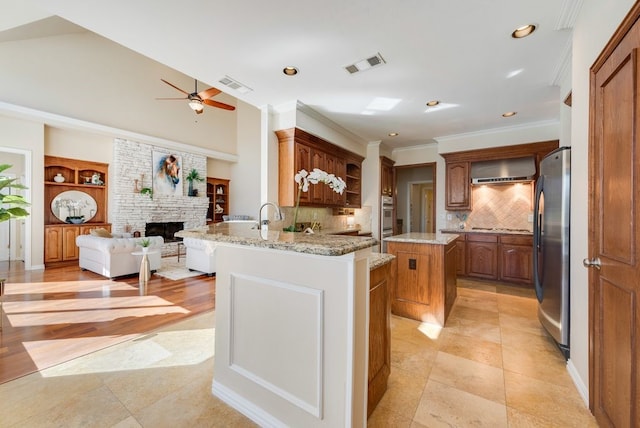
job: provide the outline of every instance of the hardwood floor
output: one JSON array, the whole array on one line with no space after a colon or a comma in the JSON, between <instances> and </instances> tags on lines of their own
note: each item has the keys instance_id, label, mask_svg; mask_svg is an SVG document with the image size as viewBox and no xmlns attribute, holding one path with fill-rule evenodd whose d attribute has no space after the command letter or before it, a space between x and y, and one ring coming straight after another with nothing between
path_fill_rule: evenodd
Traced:
<instances>
[{"instance_id":1,"label":"hardwood floor","mask_svg":"<svg viewBox=\"0 0 640 428\"><path fill-rule=\"evenodd\" d=\"M2 327L0 334L0 384L5 382L141 335L150 331L190 316L212 310L215 306L215 279L205 275L174 281L152 275L144 296L140 294L137 275L113 281L91 272L80 270L77 266L48 269L41 271L24 271L21 262L0 262L0 278L5 278L5 291L3 296Z\"/></svg>"}]
</instances>

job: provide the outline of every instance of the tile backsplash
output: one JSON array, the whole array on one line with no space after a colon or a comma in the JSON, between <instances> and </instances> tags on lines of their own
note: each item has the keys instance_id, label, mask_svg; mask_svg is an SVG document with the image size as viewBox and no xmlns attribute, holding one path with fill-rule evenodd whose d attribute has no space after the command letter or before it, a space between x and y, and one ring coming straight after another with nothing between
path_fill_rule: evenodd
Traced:
<instances>
[{"instance_id":1,"label":"tile backsplash","mask_svg":"<svg viewBox=\"0 0 640 428\"><path fill-rule=\"evenodd\" d=\"M461 222L465 224L465 228L470 229L474 227L523 229L532 230L533 224L529 222L529 218L533 211L533 183L518 183L516 184L486 185L472 187L472 204L473 210L469 212L446 212L451 215L451 220L446 220L446 229L458 229Z\"/></svg>"}]
</instances>

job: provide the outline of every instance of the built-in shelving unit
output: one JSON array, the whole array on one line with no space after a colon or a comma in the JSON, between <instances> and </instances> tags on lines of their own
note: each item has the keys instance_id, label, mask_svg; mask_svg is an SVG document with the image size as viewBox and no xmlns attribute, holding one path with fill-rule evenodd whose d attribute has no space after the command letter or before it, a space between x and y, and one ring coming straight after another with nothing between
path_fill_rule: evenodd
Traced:
<instances>
[{"instance_id":1,"label":"built-in shelving unit","mask_svg":"<svg viewBox=\"0 0 640 428\"><path fill-rule=\"evenodd\" d=\"M207 224L222 222L225 215L229 215L229 184L230 180L210 177L207 177L207 196L209 200L209 204L207 214Z\"/></svg>"}]
</instances>

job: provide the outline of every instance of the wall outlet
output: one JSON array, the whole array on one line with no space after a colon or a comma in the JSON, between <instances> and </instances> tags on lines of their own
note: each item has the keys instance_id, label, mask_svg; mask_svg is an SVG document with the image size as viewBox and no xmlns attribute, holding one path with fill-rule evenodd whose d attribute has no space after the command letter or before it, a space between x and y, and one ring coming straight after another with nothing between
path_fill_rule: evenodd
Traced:
<instances>
[{"instance_id":1,"label":"wall outlet","mask_svg":"<svg viewBox=\"0 0 640 428\"><path fill-rule=\"evenodd\" d=\"M528 219L527 219L529 223L532 223L534 219L533 214L528 214Z\"/></svg>"},{"instance_id":2,"label":"wall outlet","mask_svg":"<svg viewBox=\"0 0 640 428\"><path fill-rule=\"evenodd\" d=\"M448 221L451 221L452 219L452 214L447 214L446 217Z\"/></svg>"}]
</instances>

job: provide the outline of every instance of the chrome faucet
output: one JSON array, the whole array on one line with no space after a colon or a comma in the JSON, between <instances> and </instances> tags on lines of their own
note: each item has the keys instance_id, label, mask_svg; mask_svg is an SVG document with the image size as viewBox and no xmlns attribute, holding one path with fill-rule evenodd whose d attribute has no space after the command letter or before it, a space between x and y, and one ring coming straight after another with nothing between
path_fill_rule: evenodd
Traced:
<instances>
[{"instance_id":1,"label":"chrome faucet","mask_svg":"<svg viewBox=\"0 0 640 428\"><path fill-rule=\"evenodd\" d=\"M269 205L273 206L276 211L276 212L274 216L274 220L282 220L283 218L282 213L279 206L277 204L270 202L265 202L260 208L258 218L258 229L261 229L262 224L263 225L267 225L269 224L268 215L267 218L263 222L262 217L262 211L265 206Z\"/></svg>"}]
</instances>

